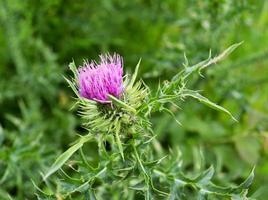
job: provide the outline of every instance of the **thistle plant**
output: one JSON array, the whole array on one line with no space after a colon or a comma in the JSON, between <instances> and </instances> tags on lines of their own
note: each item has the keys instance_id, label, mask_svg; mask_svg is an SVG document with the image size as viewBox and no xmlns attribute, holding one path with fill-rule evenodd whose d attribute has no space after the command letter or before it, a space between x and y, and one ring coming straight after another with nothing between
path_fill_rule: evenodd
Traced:
<instances>
[{"instance_id":1,"label":"thistle plant","mask_svg":"<svg viewBox=\"0 0 268 200\"><path fill-rule=\"evenodd\" d=\"M214 173L213 165L199 174L187 177L183 172L180 151L174 150L165 155L154 133L150 119L155 112L165 112L173 116L176 121L180 123L176 118L172 108L179 108L179 104L189 96L212 108L223 112L235 119L228 110L212 102L197 91L189 89L187 83L189 76L196 72L201 75L203 69L221 60L232 52L240 44L233 44L217 57L212 57L210 52L208 59L190 67L185 55L184 68L169 81L159 84L157 91L153 91L141 80L136 80L141 61L139 61L132 76L123 74L123 58L117 54L100 56L100 63L85 61L83 65L77 68L73 62L69 65L74 77L66 79L76 96L76 104L83 122L83 126L89 133L81 137L69 149L59 156L44 176L44 180L47 184L49 192L41 189L38 196L41 200L45 195L59 199L189 199L247 199L247 191L254 177L253 170L247 179L238 186L224 187L215 185L211 180ZM93 143L97 144L97 154L93 159L82 147ZM56 181L58 185L53 187L49 178L54 172L59 171L60 178Z\"/></svg>"}]
</instances>

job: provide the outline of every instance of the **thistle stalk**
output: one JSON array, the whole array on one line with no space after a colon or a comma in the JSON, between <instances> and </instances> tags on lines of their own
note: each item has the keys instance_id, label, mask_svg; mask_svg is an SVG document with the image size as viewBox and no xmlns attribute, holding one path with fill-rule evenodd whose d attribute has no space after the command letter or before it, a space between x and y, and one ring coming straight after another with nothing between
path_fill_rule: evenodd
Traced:
<instances>
[{"instance_id":1,"label":"thistle stalk","mask_svg":"<svg viewBox=\"0 0 268 200\"><path fill-rule=\"evenodd\" d=\"M76 163L78 170L72 173L76 176L80 177L79 181L71 184L74 189L62 194L69 197L79 192L87 198L98 199L133 199L141 193L145 199L184 199L190 197L202 199L210 195L232 198L238 195L245 196L254 176L253 170L248 179L237 187L224 188L214 185L211 180L215 169L211 167L194 178L189 178L182 173L180 156L173 153L160 158L154 148L153 141L157 139L153 132L150 117L154 112L165 112L169 114L179 123L169 106L175 104L189 96L196 99L212 108L225 113L234 118L229 111L204 97L196 91L187 88L186 80L193 72L198 72L220 60L234 50L240 44L235 44L218 56L211 58L211 53L208 59L191 67L186 66L183 70L174 76L171 81L159 86L155 94L141 81L136 81L141 59L137 64L134 75L129 80L128 76L123 76L123 58L117 54L100 56L100 64L94 61L86 62L77 69L74 63L69 64L74 76L73 80L67 80L76 95L77 104L83 121L83 126L90 132L85 136L81 136L80 140L58 158L44 177L45 180L64 165L76 151L80 149L80 157ZM98 167L91 167L90 157L82 151L82 146L90 141L98 144ZM187 187L191 187L194 193L187 193Z\"/></svg>"}]
</instances>

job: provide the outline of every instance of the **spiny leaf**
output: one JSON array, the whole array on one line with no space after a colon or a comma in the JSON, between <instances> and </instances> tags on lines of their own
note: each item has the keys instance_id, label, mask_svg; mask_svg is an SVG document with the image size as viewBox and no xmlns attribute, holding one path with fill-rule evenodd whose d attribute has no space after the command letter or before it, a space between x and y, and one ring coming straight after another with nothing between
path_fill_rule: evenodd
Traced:
<instances>
[{"instance_id":1,"label":"spiny leaf","mask_svg":"<svg viewBox=\"0 0 268 200\"><path fill-rule=\"evenodd\" d=\"M149 166L154 166L160 164L162 161L163 160L168 157L167 155L159 159L147 162L144 163L144 165Z\"/></svg>"},{"instance_id":2,"label":"spiny leaf","mask_svg":"<svg viewBox=\"0 0 268 200\"><path fill-rule=\"evenodd\" d=\"M182 125L179 120L178 120L173 112L166 108L161 108L161 110L167 113L175 120L178 125Z\"/></svg>"},{"instance_id":3,"label":"spiny leaf","mask_svg":"<svg viewBox=\"0 0 268 200\"><path fill-rule=\"evenodd\" d=\"M140 58L135 68L134 74L133 74L129 84L128 87L128 88L132 88L132 87L134 84L136 80L137 76L141 61L141 60Z\"/></svg>"},{"instance_id":4,"label":"spiny leaf","mask_svg":"<svg viewBox=\"0 0 268 200\"><path fill-rule=\"evenodd\" d=\"M196 182L201 185L205 185L209 184L210 181L214 174L214 167L212 166L209 168L200 175L200 176L195 179Z\"/></svg>"},{"instance_id":5,"label":"spiny leaf","mask_svg":"<svg viewBox=\"0 0 268 200\"><path fill-rule=\"evenodd\" d=\"M206 60L202 61L199 63L195 65L190 67L186 67L185 69L183 78L185 79L186 78L191 74L196 71L200 72L199 73L205 68L213 64L215 64L223 59L229 55L239 46L244 42L240 42L232 45L225 50L219 55L212 58L211 57L211 52L210 50L209 56Z\"/></svg>"},{"instance_id":6,"label":"spiny leaf","mask_svg":"<svg viewBox=\"0 0 268 200\"><path fill-rule=\"evenodd\" d=\"M112 101L112 102L121 107L122 107L131 112L136 113L136 110L132 107L122 101L111 95L108 95L109 97Z\"/></svg>"},{"instance_id":7,"label":"spiny leaf","mask_svg":"<svg viewBox=\"0 0 268 200\"><path fill-rule=\"evenodd\" d=\"M64 78L67 82L77 97L80 97L80 95L79 95L76 87L72 81L71 81L65 77Z\"/></svg>"},{"instance_id":8,"label":"spiny leaf","mask_svg":"<svg viewBox=\"0 0 268 200\"><path fill-rule=\"evenodd\" d=\"M226 109L220 106L215 103L212 102L208 99L197 92L195 91L189 90L185 90L184 94L182 95L186 97L189 96L198 100L202 103L214 109L225 113L229 115L233 120L237 122L237 121L233 115Z\"/></svg>"},{"instance_id":9,"label":"spiny leaf","mask_svg":"<svg viewBox=\"0 0 268 200\"><path fill-rule=\"evenodd\" d=\"M76 80L78 80L78 72L74 61L72 61L69 65L70 70L73 72L74 78Z\"/></svg>"},{"instance_id":10,"label":"spiny leaf","mask_svg":"<svg viewBox=\"0 0 268 200\"><path fill-rule=\"evenodd\" d=\"M244 42L242 40L242 42L234 44L229 47L225 50L219 55L215 57L210 60L209 61L206 65L203 66L199 69L201 70L212 64L214 64L218 62L219 61L220 61L229 55L238 47Z\"/></svg>"},{"instance_id":11,"label":"spiny leaf","mask_svg":"<svg viewBox=\"0 0 268 200\"><path fill-rule=\"evenodd\" d=\"M45 180L51 175L54 173L63 166L66 162L76 151L82 147L84 143L89 141L92 137L91 135L87 135L87 136L82 137L77 143L72 146L58 157L51 167L50 167L48 171L43 178L43 180Z\"/></svg>"},{"instance_id":12,"label":"spiny leaf","mask_svg":"<svg viewBox=\"0 0 268 200\"><path fill-rule=\"evenodd\" d=\"M238 186L238 189L248 189L249 187L252 183L255 175L254 174L255 168L254 166L250 174L245 181Z\"/></svg>"}]
</instances>

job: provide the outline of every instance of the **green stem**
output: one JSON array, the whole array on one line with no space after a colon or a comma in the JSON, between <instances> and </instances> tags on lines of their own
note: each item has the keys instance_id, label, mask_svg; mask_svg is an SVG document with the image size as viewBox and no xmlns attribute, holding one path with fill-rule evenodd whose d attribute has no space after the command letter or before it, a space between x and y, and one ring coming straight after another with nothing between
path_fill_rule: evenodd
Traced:
<instances>
[{"instance_id":1,"label":"green stem","mask_svg":"<svg viewBox=\"0 0 268 200\"><path fill-rule=\"evenodd\" d=\"M121 125L118 119L116 119L116 129L115 133L116 141L118 147L123 160L124 162L124 156L122 143L120 139L119 133L120 131Z\"/></svg>"},{"instance_id":2,"label":"green stem","mask_svg":"<svg viewBox=\"0 0 268 200\"><path fill-rule=\"evenodd\" d=\"M134 144L132 145L133 147L135 156L143 172L146 176L148 179L148 176L144 167L141 161L136 148Z\"/></svg>"}]
</instances>

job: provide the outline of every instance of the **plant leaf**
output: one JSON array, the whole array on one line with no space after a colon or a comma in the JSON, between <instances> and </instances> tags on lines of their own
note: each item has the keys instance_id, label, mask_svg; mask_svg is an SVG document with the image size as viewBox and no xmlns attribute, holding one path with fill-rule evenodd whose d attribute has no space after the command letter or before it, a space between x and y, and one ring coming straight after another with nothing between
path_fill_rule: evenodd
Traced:
<instances>
[{"instance_id":1,"label":"plant leaf","mask_svg":"<svg viewBox=\"0 0 268 200\"><path fill-rule=\"evenodd\" d=\"M251 184L252 184L255 174L254 175L255 168L254 166L250 174L245 181L238 186L238 189L248 189Z\"/></svg>"},{"instance_id":2,"label":"plant leaf","mask_svg":"<svg viewBox=\"0 0 268 200\"><path fill-rule=\"evenodd\" d=\"M214 168L215 167L211 166L199 176L195 179L196 182L201 185L205 185L209 184L210 181L214 174Z\"/></svg>"},{"instance_id":3,"label":"plant leaf","mask_svg":"<svg viewBox=\"0 0 268 200\"><path fill-rule=\"evenodd\" d=\"M89 141L92 137L91 135L87 135L87 136L82 137L77 143L72 146L58 157L51 167L49 168L48 172L44 175L43 180L45 180L59 169L63 166L66 161L79 149L83 146L84 143Z\"/></svg>"},{"instance_id":4,"label":"plant leaf","mask_svg":"<svg viewBox=\"0 0 268 200\"><path fill-rule=\"evenodd\" d=\"M109 97L112 101L114 103L119 106L124 108L134 113L138 112L135 110L137 109L135 109L124 102L111 95L108 95Z\"/></svg>"},{"instance_id":5,"label":"plant leaf","mask_svg":"<svg viewBox=\"0 0 268 200\"><path fill-rule=\"evenodd\" d=\"M140 65L141 61L141 58L140 58L135 68L134 74L133 74L129 84L128 87L131 88L132 88L132 87L134 84L136 80Z\"/></svg>"},{"instance_id":6,"label":"plant leaf","mask_svg":"<svg viewBox=\"0 0 268 200\"><path fill-rule=\"evenodd\" d=\"M200 75L200 73L203 69L222 60L229 55L239 46L244 42L240 42L232 45L225 50L220 54L219 55L212 58L211 57L211 52L210 50L209 56L206 60L202 61L199 63L190 67L186 67L184 73L184 79L186 78L194 72L197 71L198 71Z\"/></svg>"},{"instance_id":7,"label":"plant leaf","mask_svg":"<svg viewBox=\"0 0 268 200\"><path fill-rule=\"evenodd\" d=\"M217 104L212 102L208 99L197 92L195 91L189 90L185 90L184 94L182 95L186 96L184 97L189 96L198 100L202 103L208 106L209 107L214 109L225 113L229 115L233 120L237 122L236 118L226 109L221 106L217 105Z\"/></svg>"}]
</instances>

